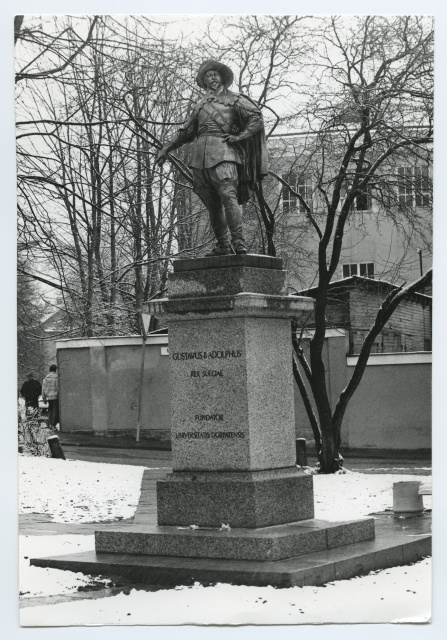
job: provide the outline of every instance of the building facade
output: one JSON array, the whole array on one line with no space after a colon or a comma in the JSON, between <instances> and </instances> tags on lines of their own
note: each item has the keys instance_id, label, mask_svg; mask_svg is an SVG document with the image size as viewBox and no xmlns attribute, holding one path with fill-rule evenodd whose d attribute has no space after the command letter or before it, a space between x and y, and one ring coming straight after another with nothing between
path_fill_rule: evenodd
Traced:
<instances>
[{"instance_id":1,"label":"building facade","mask_svg":"<svg viewBox=\"0 0 447 640\"><path fill-rule=\"evenodd\" d=\"M423 151L416 157L404 151L383 165L364 189L360 189L352 204L344 230L342 249L334 280L355 275L384 280L393 284L414 281L432 265L432 149L426 144ZM282 257L291 277L291 287L299 290L315 285L317 270L318 236L310 218L323 230L339 172L340 153L337 149L336 133L332 144L322 143L318 134L303 133L269 138L269 155L271 174L263 183L263 191L275 223L274 239L278 256ZM254 200L243 208L251 252L264 252L266 244L263 218L258 201ZM341 185L337 213L341 210L356 178L355 166L350 172L349 168ZM342 151L346 142L340 141Z\"/></svg>"}]
</instances>

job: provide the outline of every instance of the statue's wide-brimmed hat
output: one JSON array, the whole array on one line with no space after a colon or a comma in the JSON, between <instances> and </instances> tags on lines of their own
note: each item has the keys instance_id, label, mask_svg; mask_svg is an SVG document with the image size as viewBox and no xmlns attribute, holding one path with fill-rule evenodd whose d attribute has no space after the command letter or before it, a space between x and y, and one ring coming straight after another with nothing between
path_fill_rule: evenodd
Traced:
<instances>
[{"instance_id":1,"label":"statue's wide-brimmed hat","mask_svg":"<svg viewBox=\"0 0 447 640\"><path fill-rule=\"evenodd\" d=\"M231 69L226 65L220 62L213 60L205 60L200 66L197 75L196 79L197 83L202 89L206 89L206 86L204 82L204 76L207 71L214 70L219 72L222 78L222 81L225 87L227 88L233 83L234 75Z\"/></svg>"}]
</instances>

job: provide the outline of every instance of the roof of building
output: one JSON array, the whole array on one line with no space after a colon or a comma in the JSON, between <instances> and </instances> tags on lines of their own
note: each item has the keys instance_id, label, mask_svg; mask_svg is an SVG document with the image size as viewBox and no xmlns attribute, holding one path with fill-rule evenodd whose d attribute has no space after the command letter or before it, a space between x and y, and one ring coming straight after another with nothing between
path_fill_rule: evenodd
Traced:
<instances>
[{"instance_id":1,"label":"roof of building","mask_svg":"<svg viewBox=\"0 0 447 640\"><path fill-rule=\"evenodd\" d=\"M358 287L368 289L375 289L379 291L384 291L389 292L399 288L399 286L383 280L376 279L355 275L352 276L331 282L328 287L332 294L346 294L354 287ZM432 296L421 293L412 293L409 297L416 300L421 303L425 304L432 305ZM291 295L315 297L319 287L313 287L299 291Z\"/></svg>"}]
</instances>

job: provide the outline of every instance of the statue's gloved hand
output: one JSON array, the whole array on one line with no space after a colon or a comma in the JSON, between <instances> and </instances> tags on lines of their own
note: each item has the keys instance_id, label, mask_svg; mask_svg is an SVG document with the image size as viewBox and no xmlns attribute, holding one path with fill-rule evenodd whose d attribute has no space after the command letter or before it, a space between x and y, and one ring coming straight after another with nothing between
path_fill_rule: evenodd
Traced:
<instances>
[{"instance_id":1,"label":"statue's gloved hand","mask_svg":"<svg viewBox=\"0 0 447 640\"><path fill-rule=\"evenodd\" d=\"M161 166L167 159L168 154L169 152L168 147L162 147L164 148L160 149L156 157L155 161L157 165Z\"/></svg>"},{"instance_id":2,"label":"statue's gloved hand","mask_svg":"<svg viewBox=\"0 0 447 640\"><path fill-rule=\"evenodd\" d=\"M225 134L221 137L229 144L235 144L241 141L241 136L237 135Z\"/></svg>"}]
</instances>

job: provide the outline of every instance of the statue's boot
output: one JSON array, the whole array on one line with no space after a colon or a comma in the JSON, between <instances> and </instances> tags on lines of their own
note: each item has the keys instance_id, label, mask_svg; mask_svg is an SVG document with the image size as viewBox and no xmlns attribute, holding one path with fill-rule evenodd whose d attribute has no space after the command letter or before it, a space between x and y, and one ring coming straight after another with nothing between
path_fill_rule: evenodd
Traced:
<instances>
[{"instance_id":1,"label":"statue's boot","mask_svg":"<svg viewBox=\"0 0 447 640\"><path fill-rule=\"evenodd\" d=\"M230 244L229 243L223 244L217 243L215 247L210 251L205 254L206 257L211 257L227 255L232 255L234 252Z\"/></svg>"},{"instance_id":2,"label":"statue's boot","mask_svg":"<svg viewBox=\"0 0 447 640\"><path fill-rule=\"evenodd\" d=\"M248 252L247 248L242 240L232 241L233 248L236 254L239 255L244 255L248 253Z\"/></svg>"}]
</instances>

